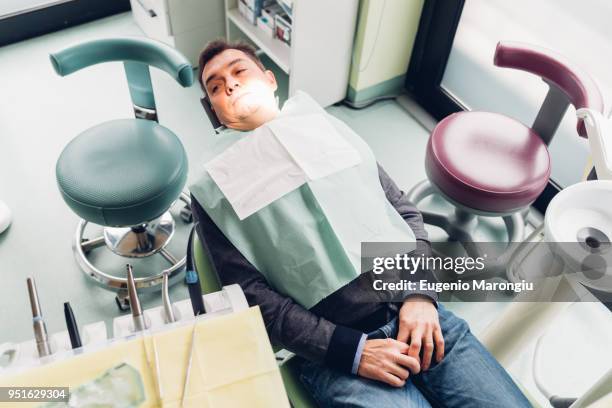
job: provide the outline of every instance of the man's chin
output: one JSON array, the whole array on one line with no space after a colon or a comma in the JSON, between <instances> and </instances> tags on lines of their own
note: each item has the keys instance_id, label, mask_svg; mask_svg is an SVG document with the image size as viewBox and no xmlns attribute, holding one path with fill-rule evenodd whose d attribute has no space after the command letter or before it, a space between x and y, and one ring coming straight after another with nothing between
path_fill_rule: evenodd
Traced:
<instances>
[{"instance_id":1,"label":"man's chin","mask_svg":"<svg viewBox=\"0 0 612 408\"><path fill-rule=\"evenodd\" d=\"M247 105L241 106L240 105L236 111L236 117L240 120L246 120L252 115L256 113L261 109L262 105L260 104L249 104Z\"/></svg>"}]
</instances>

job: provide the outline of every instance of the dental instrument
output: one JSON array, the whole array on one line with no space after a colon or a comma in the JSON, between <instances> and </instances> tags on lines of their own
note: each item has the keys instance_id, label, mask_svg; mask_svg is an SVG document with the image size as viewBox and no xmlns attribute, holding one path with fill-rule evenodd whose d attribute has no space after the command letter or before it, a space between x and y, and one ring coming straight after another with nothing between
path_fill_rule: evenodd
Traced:
<instances>
[{"instance_id":1,"label":"dental instrument","mask_svg":"<svg viewBox=\"0 0 612 408\"><path fill-rule=\"evenodd\" d=\"M133 274L133 269L131 265L127 263L126 267L127 271L127 282L130 305L132 316L133 328L133 332L138 332L147 329L147 327L140 303L137 293L136 287Z\"/></svg>"},{"instance_id":2,"label":"dental instrument","mask_svg":"<svg viewBox=\"0 0 612 408\"><path fill-rule=\"evenodd\" d=\"M181 398L180 408L184 406L184 402L187 391L190 375L195 345L196 328L197 320L195 320L192 328L191 341L190 350L188 360L186 371Z\"/></svg>"},{"instance_id":3,"label":"dental instrument","mask_svg":"<svg viewBox=\"0 0 612 408\"><path fill-rule=\"evenodd\" d=\"M164 319L166 323L172 323L176 321L169 295L169 284L168 273L164 271L163 275L162 290L162 300L164 312Z\"/></svg>"},{"instance_id":4,"label":"dental instrument","mask_svg":"<svg viewBox=\"0 0 612 408\"><path fill-rule=\"evenodd\" d=\"M205 313L205 309L202 294L202 290L198 274L195 269L193 263L191 251L193 236L196 232L195 225L189 237L186 258L186 268L185 281L187 285L194 315L197 316Z\"/></svg>"},{"instance_id":5,"label":"dental instrument","mask_svg":"<svg viewBox=\"0 0 612 408\"><path fill-rule=\"evenodd\" d=\"M202 292L198 276L196 272L189 268L186 272L186 276L185 280L188 287L191 302L194 315L195 316L205 313L204 306L202 298Z\"/></svg>"},{"instance_id":6,"label":"dental instrument","mask_svg":"<svg viewBox=\"0 0 612 408\"><path fill-rule=\"evenodd\" d=\"M606 117L601 113L592 109L583 108L576 110L576 116L584 121L591 153L593 158L593 163L598 180L612 180L612 119Z\"/></svg>"},{"instance_id":7,"label":"dental instrument","mask_svg":"<svg viewBox=\"0 0 612 408\"><path fill-rule=\"evenodd\" d=\"M154 335L150 338L152 339L153 351L155 361L156 381L157 391L157 395L158 399L161 403L163 399L163 393L161 379L161 372L159 362L159 355L157 349L156 341Z\"/></svg>"},{"instance_id":8,"label":"dental instrument","mask_svg":"<svg viewBox=\"0 0 612 408\"><path fill-rule=\"evenodd\" d=\"M133 333L138 332L145 331L148 329L138 296L133 274L133 268L131 264L126 264L128 293L130 306L132 315ZM154 366L156 374L156 389L158 401L161 401L162 397L162 388L160 378L159 360L155 340L152 336L154 358L155 358ZM145 336L143 339L146 357L149 368L152 365L146 348L146 339L150 336ZM163 275L167 280L167 272ZM167 281L166 283L166 292L167 290Z\"/></svg>"},{"instance_id":9,"label":"dental instrument","mask_svg":"<svg viewBox=\"0 0 612 408\"><path fill-rule=\"evenodd\" d=\"M146 361L150 371L155 370L155 375L156 395L159 406L163 406L163 394L161 380L161 374L159 360L159 356L157 348L156 340L154 335L149 335L150 331L147 330L143 339L143 346L145 350L145 355ZM151 340L153 348L153 356L155 361L152 364L147 347L147 339Z\"/></svg>"},{"instance_id":10,"label":"dental instrument","mask_svg":"<svg viewBox=\"0 0 612 408\"><path fill-rule=\"evenodd\" d=\"M29 297L33 318L33 328L35 336L37 352L40 357L44 357L52 354L52 352L46 327L42 314L38 296L35 282L33 278L29 277L27 280L27 285Z\"/></svg>"},{"instance_id":11,"label":"dental instrument","mask_svg":"<svg viewBox=\"0 0 612 408\"><path fill-rule=\"evenodd\" d=\"M75 317L73 311L69 302L64 302L64 313L66 321L67 328L71 344L73 349L80 348L82 344L78 328Z\"/></svg>"}]
</instances>

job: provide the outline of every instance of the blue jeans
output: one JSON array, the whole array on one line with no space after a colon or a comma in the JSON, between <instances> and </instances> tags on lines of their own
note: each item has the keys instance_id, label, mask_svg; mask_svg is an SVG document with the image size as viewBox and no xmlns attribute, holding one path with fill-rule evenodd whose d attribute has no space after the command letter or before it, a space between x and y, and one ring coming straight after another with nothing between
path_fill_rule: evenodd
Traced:
<instances>
[{"instance_id":1,"label":"blue jeans","mask_svg":"<svg viewBox=\"0 0 612 408\"><path fill-rule=\"evenodd\" d=\"M472 407L531 407L529 402L503 368L474 336L465 321L439 305L439 318L445 342L445 356L440 363L433 362L427 371L410 376L404 387L396 388L383 383L336 371L321 364L307 361L302 365L301 380L321 407L459 407L463 408ZM369 339L396 337L398 330L398 322L396 317L391 322L368 334Z\"/></svg>"}]
</instances>

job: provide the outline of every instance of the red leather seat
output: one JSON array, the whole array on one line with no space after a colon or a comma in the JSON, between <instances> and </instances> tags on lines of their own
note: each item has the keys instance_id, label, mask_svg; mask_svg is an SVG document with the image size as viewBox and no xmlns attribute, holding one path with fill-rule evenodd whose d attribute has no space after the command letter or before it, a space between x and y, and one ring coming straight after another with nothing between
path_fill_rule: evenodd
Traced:
<instances>
[{"instance_id":1,"label":"red leather seat","mask_svg":"<svg viewBox=\"0 0 612 408\"><path fill-rule=\"evenodd\" d=\"M485 112L459 112L442 119L432 132L427 148L425 165L429 179L449 198L467 207L480 211L498 213L508 213L527 206L535 200L544 189L550 177L550 159L547 147L537 134L530 128L516 120L500 114Z\"/></svg>"}]
</instances>

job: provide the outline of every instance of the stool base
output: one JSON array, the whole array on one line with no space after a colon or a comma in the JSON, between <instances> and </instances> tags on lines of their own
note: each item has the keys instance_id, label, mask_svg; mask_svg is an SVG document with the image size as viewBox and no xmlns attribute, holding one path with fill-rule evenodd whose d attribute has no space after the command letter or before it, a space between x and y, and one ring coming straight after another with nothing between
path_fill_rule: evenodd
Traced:
<instances>
[{"instance_id":1,"label":"stool base","mask_svg":"<svg viewBox=\"0 0 612 408\"><path fill-rule=\"evenodd\" d=\"M175 223L171 214L167 212L160 217L150 222L134 227L120 228L104 227L104 238L106 246L117 255L132 258L141 258L151 256L163 249L172 237L175 230Z\"/></svg>"},{"instance_id":2,"label":"stool base","mask_svg":"<svg viewBox=\"0 0 612 408\"><path fill-rule=\"evenodd\" d=\"M161 289L164 273L168 274L170 286L178 281L185 268L186 256L178 259L165 248L169 240L173 235L175 222L171 215L168 211L160 218L134 231L134 228L105 228L103 236L91 239L84 239L84 232L89 221L80 220L73 243L73 253L78 264L85 274L96 284L104 288L118 293L117 299L122 303L124 296L127 291L127 279L104 272L92 264L87 255L96 248L105 247L119 256L125 257L128 264L130 258L141 258L158 254L167 261L169 267L162 270L157 274L144 277L135 278L136 288L140 291L150 291ZM181 193L180 200L185 205L181 210L181 218L185 222L190 222L187 216L191 203L188 193ZM138 238L141 238L139 250Z\"/></svg>"},{"instance_id":3,"label":"stool base","mask_svg":"<svg viewBox=\"0 0 612 408\"><path fill-rule=\"evenodd\" d=\"M425 223L439 227L446 232L450 240L461 244L468 256L475 258L483 256L478 245L474 241L473 234L478 223L477 216L494 217L502 217L508 234L508 244L505 250L495 259L488 259L486 269L476 274L464 277L472 279L483 279L497 277L508 280L507 270L508 262L516 248L525 239L525 226L528 208L505 214L487 213L465 207L447 197L428 180L423 180L410 190L407 197L416 207L421 200L436 193L455 206L455 212L448 215L420 210ZM455 274L451 276L439 277L445 280L455 279L460 276ZM435 254L441 256L445 254Z\"/></svg>"}]
</instances>

